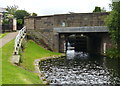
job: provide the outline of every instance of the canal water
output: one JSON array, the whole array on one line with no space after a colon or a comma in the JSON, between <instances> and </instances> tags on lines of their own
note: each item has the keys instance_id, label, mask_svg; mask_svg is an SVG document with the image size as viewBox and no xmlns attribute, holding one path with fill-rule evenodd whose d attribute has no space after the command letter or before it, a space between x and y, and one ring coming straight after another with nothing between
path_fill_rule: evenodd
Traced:
<instances>
[{"instance_id":1,"label":"canal water","mask_svg":"<svg viewBox=\"0 0 120 86\"><path fill-rule=\"evenodd\" d=\"M97 55L91 55L84 57L82 57L78 55L79 56L74 57L71 59L68 58L70 57L62 57L54 59L50 59L43 61L40 62L40 69L41 71L44 75L47 80L50 80L50 84L69 85L69 84L74 85L93 84L100 84L102 85L111 84L115 85L120 84L120 59L112 59L105 57Z\"/></svg>"}]
</instances>

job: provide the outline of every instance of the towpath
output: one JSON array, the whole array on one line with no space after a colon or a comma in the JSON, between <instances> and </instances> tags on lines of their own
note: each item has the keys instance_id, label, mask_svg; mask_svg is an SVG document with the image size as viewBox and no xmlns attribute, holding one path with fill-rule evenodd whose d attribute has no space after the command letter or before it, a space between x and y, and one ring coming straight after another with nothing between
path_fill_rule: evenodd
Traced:
<instances>
[{"instance_id":1,"label":"towpath","mask_svg":"<svg viewBox=\"0 0 120 86\"><path fill-rule=\"evenodd\" d=\"M8 33L7 35L0 39L0 48L1 48L7 43L13 39L17 36L18 32L10 32L12 33Z\"/></svg>"}]
</instances>

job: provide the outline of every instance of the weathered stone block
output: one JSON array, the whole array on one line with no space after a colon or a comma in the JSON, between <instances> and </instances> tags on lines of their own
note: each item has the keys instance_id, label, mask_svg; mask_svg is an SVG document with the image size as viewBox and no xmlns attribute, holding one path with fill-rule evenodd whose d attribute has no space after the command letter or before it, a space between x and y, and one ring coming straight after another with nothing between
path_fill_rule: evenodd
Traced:
<instances>
[{"instance_id":1,"label":"weathered stone block","mask_svg":"<svg viewBox=\"0 0 120 86\"><path fill-rule=\"evenodd\" d=\"M11 61L13 64L19 65L20 61L20 55L13 55Z\"/></svg>"}]
</instances>

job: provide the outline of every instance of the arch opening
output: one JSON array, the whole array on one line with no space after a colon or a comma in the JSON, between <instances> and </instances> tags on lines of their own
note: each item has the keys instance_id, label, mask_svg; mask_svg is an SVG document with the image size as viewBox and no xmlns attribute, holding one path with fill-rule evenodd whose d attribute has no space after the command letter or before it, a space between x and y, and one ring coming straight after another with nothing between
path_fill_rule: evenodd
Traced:
<instances>
[{"instance_id":1,"label":"arch opening","mask_svg":"<svg viewBox=\"0 0 120 86\"><path fill-rule=\"evenodd\" d=\"M88 45L87 47L88 41L88 37L86 35L82 34L73 34L69 36L68 35L67 46L67 50L70 49L74 49L76 53L77 52L87 52L88 50Z\"/></svg>"}]
</instances>

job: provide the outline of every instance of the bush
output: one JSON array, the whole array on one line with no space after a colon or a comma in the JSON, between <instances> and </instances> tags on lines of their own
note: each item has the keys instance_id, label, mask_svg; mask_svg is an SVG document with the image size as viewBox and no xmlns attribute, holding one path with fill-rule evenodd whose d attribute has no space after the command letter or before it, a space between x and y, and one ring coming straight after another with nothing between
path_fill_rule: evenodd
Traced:
<instances>
[{"instance_id":1,"label":"bush","mask_svg":"<svg viewBox=\"0 0 120 86\"><path fill-rule=\"evenodd\" d=\"M17 24L22 25L23 24L23 20L22 19L18 19L17 22Z\"/></svg>"},{"instance_id":2,"label":"bush","mask_svg":"<svg viewBox=\"0 0 120 86\"><path fill-rule=\"evenodd\" d=\"M120 58L120 51L118 49L114 48L109 48L111 49L107 50L107 56L111 58Z\"/></svg>"}]
</instances>

